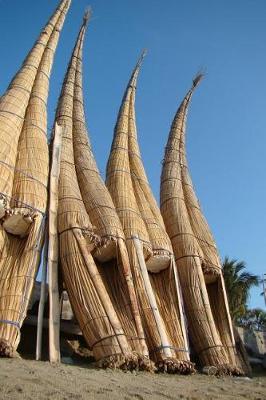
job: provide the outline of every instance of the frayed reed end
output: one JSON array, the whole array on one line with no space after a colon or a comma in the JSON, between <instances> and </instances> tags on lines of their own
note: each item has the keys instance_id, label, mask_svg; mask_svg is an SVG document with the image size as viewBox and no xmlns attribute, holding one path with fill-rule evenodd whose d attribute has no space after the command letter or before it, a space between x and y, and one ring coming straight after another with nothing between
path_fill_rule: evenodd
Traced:
<instances>
[{"instance_id":1,"label":"frayed reed end","mask_svg":"<svg viewBox=\"0 0 266 400\"><path fill-rule=\"evenodd\" d=\"M89 229L81 229L84 238L85 238L87 242L92 244L95 248L99 247L101 243L101 238L93 231Z\"/></svg>"},{"instance_id":2,"label":"frayed reed end","mask_svg":"<svg viewBox=\"0 0 266 400\"><path fill-rule=\"evenodd\" d=\"M175 359L167 358L156 363L157 372L159 373L178 374L187 375L192 374L196 372L195 365L195 364L189 361L185 361Z\"/></svg>"},{"instance_id":3,"label":"frayed reed end","mask_svg":"<svg viewBox=\"0 0 266 400\"><path fill-rule=\"evenodd\" d=\"M147 54L147 50L148 49L144 48L141 53L140 57L138 61L139 66L141 65L144 59Z\"/></svg>"},{"instance_id":4,"label":"frayed reed end","mask_svg":"<svg viewBox=\"0 0 266 400\"><path fill-rule=\"evenodd\" d=\"M223 365L218 365L214 366L214 365L210 366L206 366L204 368L203 366L202 373L206 375L219 377L228 376L244 376L244 372L239 368L235 366L233 366L229 364L221 364Z\"/></svg>"},{"instance_id":5,"label":"frayed reed end","mask_svg":"<svg viewBox=\"0 0 266 400\"><path fill-rule=\"evenodd\" d=\"M139 371L154 372L156 371L156 368L154 362L147 357L143 356L138 356L138 369Z\"/></svg>"},{"instance_id":6,"label":"frayed reed end","mask_svg":"<svg viewBox=\"0 0 266 400\"><path fill-rule=\"evenodd\" d=\"M125 356L121 354L119 355L115 355L103 358L96 363L97 368L110 369L120 369L124 371L143 371L154 372L155 368L154 364L149 358L145 357L135 354L129 356Z\"/></svg>"},{"instance_id":7,"label":"frayed reed end","mask_svg":"<svg viewBox=\"0 0 266 400\"><path fill-rule=\"evenodd\" d=\"M199 72L195 77L193 80L193 84L192 87L193 89L197 87L203 78L204 76L205 75L201 72Z\"/></svg>"},{"instance_id":8,"label":"frayed reed end","mask_svg":"<svg viewBox=\"0 0 266 400\"><path fill-rule=\"evenodd\" d=\"M88 24L90 19L91 19L92 14L92 10L91 6L88 6L85 11L83 19L83 23L86 28Z\"/></svg>"},{"instance_id":9,"label":"frayed reed end","mask_svg":"<svg viewBox=\"0 0 266 400\"><path fill-rule=\"evenodd\" d=\"M220 276L221 274L221 268L217 267L219 266L216 266L212 265L214 266L203 264L202 265L202 269L203 273L207 275L211 275Z\"/></svg>"},{"instance_id":10,"label":"frayed reed end","mask_svg":"<svg viewBox=\"0 0 266 400\"><path fill-rule=\"evenodd\" d=\"M105 369L119 369L131 371L132 370L136 370L138 365L138 357L136 356L125 356L122 354L118 355L114 355L106 357L100 360L96 363L97 367Z\"/></svg>"},{"instance_id":11,"label":"frayed reed end","mask_svg":"<svg viewBox=\"0 0 266 400\"><path fill-rule=\"evenodd\" d=\"M229 364L224 364L226 365L222 365L218 367L217 368L217 372L216 376L220 377L225 376L244 376L244 372L242 370L235 366L233 366Z\"/></svg>"},{"instance_id":12,"label":"frayed reed end","mask_svg":"<svg viewBox=\"0 0 266 400\"><path fill-rule=\"evenodd\" d=\"M14 357L16 352L15 351L13 347L8 341L4 339L0 339L0 357L12 358Z\"/></svg>"}]
</instances>

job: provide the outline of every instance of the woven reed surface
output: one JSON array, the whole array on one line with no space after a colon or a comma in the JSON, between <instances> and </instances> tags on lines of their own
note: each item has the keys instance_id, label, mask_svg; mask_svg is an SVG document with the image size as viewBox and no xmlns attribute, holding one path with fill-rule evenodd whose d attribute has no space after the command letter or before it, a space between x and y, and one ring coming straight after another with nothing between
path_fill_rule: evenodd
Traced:
<instances>
[{"instance_id":1,"label":"woven reed surface","mask_svg":"<svg viewBox=\"0 0 266 400\"><path fill-rule=\"evenodd\" d=\"M64 279L71 304L85 339L92 350L96 360L122 354L128 355L130 352L130 348L127 344L126 338L121 326L117 326L118 335L114 333L114 328L110 322L109 316L102 303L100 295L95 286L86 264L78 242L72 230L69 230L60 235L60 260ZM100 279L99 272L90 253L87 251L91 266L94 270L94 274L98 274ZM122 349L118 339L123 337L125 344ZM110 306L111 302L109 298Z\"/></svg>"},{"instance_id":2,"label":"woven reed surface","mask_svg":"<svg viewBox=\"0 0 266 400\"><path fill-rule=\"evenodd\" d=\"M170 256L172 252L171 242L166 233L160 212L149 186L140 155L137 139L135 116L135 97L136 83L142 58L141 57L131 77L125 92L119 112L112 145L107 167L107 186L111 194L123 227L127 241L127 245L134 282L150 356L157 364L166 359L158 328L146 289L135 248L131 237L137 234L142 242L144 255L147 258L160 250L169 256L168 269L164 272L155 274L149 273L149 276L157 302L158 308L163 322L163 328L166 332L170 344L173 363L177 365L179 361L189 362L189 355L185 346L180 321L179 304L175 283L173 279L173 272L170 268Z\"/></svg>"},{"instance_id":3,"label":"woven reed surface","mask_svg":"<svg viewBox=\"0 0 266 400\"><path fill-rule=\"evenodd\" d=\"M172 347L172 358L181 361L190 361L189 353L189 349L186 347L181 326L181 315L177 306L180 301L177 294L176 288L176 284L173 271L173 265L157 274L150 274L150 277L154 292L156 296L157 303L160 313L163 317L169 338L170 343ZM153 358L157 359L157 355L153 353Z\"/></svg>"},{"instance_id":4,"label":"woven reed surface","mask_svg":"<svg viewBox=\"0 0 266 400\"><path fill-rule=\"evenodd\" d=\"M152 249L147 229L142 217L140 209L135 196L130 167L128 148L129 137L129 116L130 102L133 89L131 85L129 84L125 93L119 112L116 124L110 155L108 160L106 178L106 183L116 208L119 217L122 224L125 235L127 239L137 234L143 244L144 251L146 255L152 255Z\"/></svg>"},{"instance_id":5,"label":"woven reed surface","mask_svg":"<svg viewBox=\"0 0 266 400\"><path fill-rule=\"evenodd\" d=\"M0 141L0 157L1 163L0 186L0 192L11 196L12 191L14 171L17 154L17 146L24 120L26 111L33 86L42 57L48 42L62 13L65 12L70 1L66 0L61 2L57 10L51 18L48 23L42 31L39 37L23 63L21 68L13 79L7 90L0 99L0 128L1 132Z\"/></svg>"},{"instance_id":6,"label":"woven reed surface","mask_svg":"<svg viewBox=\"0 0 266 400\"><path fill-rule=\"evenodd\" d=\"M160 254L166 253L167 254L172 254L172 249L171 242L166 232L163 220L158 206L151 190L143 164L137 138L136 120L135 113L135 105L136 83L139 71L139 67L137 67L131 79L130 85L132 90L129 106L128 131L128 150L131 176L134 189L134 193L144 222L145 222L146 227L152 247L153 254L159 253Z\"/></svg>"},{"instance_id":7,"label":"woven reed surface","mask_svg":"<svg viewBox=\"0 0 266 400\"><path fill-rule=\"evenodd\" d=\"M44 51L36 76L27 108L22 131L19 138L13 188L12 193L13 200L11 204L14 207L20 207L20 201L40 210L45 213L47 200L47 188L49 163L47 139L47 101L49 89L49 81L55 52L61 31L65 18L66 6L64 11L60 16Z\"/></svg>"},{"instance_id":8,"label":"woven reed surface","mask_svg":"<svg viewBox=\"0 0 266 400\"><path fill-rule=\"evenodd\" d=\"M135 290L132 284L132 278L127 251L124 241L124 233L121 224L111 197L105 184L100 175L89 141L85 118L83 93L82 86L82 52L80 48L79 55L76 66L75 85L73 103L73 143L75 163L79 185L85 206L96 233L100 238L100 244L95 255L104 253L106 247L112 243L111 251L108 252L108 260L115 259L110 264L110 269L107 264L101 270L106 273L106 287L123 327L128 338L132 343L132 349L141 355L147 354L147 350L144 339L139 342L139 338L144 338L143 328L140 319Z\"/></svg>"},{"instance_id":9,"label":"woven reed surface","mask_svg":"<svg viewBox=\"0 0 266 400\"><path fill-rule=\"evenodd\" d=\"M193 91L195 88L194 86L186 95L174 118L165 152L161 181L161 209L165 222L167 219L167 228L170 238L175 241L184 240L179 236L193 236L195 240L195 244L198 248L197 254L202 258L202 266L206 273L219 274L221 267L215 243L207 223L201 211L199 202L194 191L191 178L189 174L187 163L185 145L185 132L188 106L190 102ZM181 226L178 232L174 220L170 223L172 211L172 207L178 202L183 203L179 206L184 209L180 217L182 220L182 215L186 215L186 221L180 223ZM184 255L180 245L180 258Z\"/></svg>"},{"instance_id":10,"label":"woven reed surface","mask_svg":"<svg viewBox=\"0 0 266 400\"><path fill-rule=\"evenodd\" d=\"M120 237L124 240L124 233L113 203L112 199L99 172L89 141L84 112L82 84L82 60L78 57L76 70L74 96L73 111L73 135L74 155L79 185L86 210L95 229L96 234L100 237L103 244L111 239L115 240ZM115 252L112 256L116 257Z\"/></svg>"},{"instance_id":11,"label":"woven reed surface","mask_svg":"<svg viewBox=\"0 0 266 400\"><path fill-rule=\"evenodd\" d=\"M75 81L77 58L84 39L85 27L83 26L80 31L78 38L64 82L61 93L56 113L56 122L64 128L63 131L59 185L58 228L60 233L73 227L77 227L82 229L90 235L94 235L91 222L85 208L79 186L75 167L73 145L73 101Z\"/></svg>"},{"instance_id":12,"label":"woven reed surface","mask_svg":"<svg viewBox=\"0 0 266 400\"><path fill-rule=\"evenodd\" d=\"M222 276L220 271L221 267L215 244L206 221L202 213L194 191L188 169L185 148L185 138L187 111L194 90L201 79L200 75L193 81L193 85L185 97L174 118L166 148L161 178L161 210L167 230L172 242L183 293L185 306L189 327L189 333L195 349L203 365L227 366L228 371L232 372L228 365L230 361L233 370L236 366L230 331L229 322L225 304L227 300L223 292L219 289ZM207 283L211 284L218 285L216 289L216 302Z\"/></svg>"},{"instance_id":13,"label":"woven reed surface","mask_svg":"<svg viewBox=\"0 0 266 400\"><path fill-rule=\"evenodd\" d=\"M211 283L207 285L207 290L212 312L215 322L215 324L219 332L222 343L226 349L230 364L234 365L237 361L236 354L236 349L234 345L233 347L230 331L230 327L228 319L228 316L226 312L225 297L222 288L221 277L215 282Z\"/></svg>"},{"instance_id":14,"label":"woven reed surface","mask_svg":"<svg viewBox=\"0 0 266 400\"><path fill-rule=\"evenodd\" d=\"M7 199L7 206L25 208L40 207L40 212L35 215L33 223L29 224L28 236L23 239L9 234L2 228L8 220L9 216L14 210L7 209L6 220L0 230L0 341L6 344L2 355L11 355L18 345L20 336L20 328L26 315L26 311L39 264L40 254L43 238L45 221L43 216L46 206L46 191L38 187L30 188L34 179L39 179L38 170L46 170L46 178L42 178L45 185L47 184L48 156L45 132L41 132L38 128L46 128L46 103L48 92L48 80L52 64L54 51L58 40L58 36L70 3L69 1L62 1L44 29L39 38L25 60L20 70L14 78L0 101L0 125L1 131L0 140L1 144L0 157L1 172L0 185L0 190ZM36 124L35 131L32 137L31 123ZM43 78L43 72L47 73L44 86L42 86ZM30 185L25 175L30 175ZM36 95L40 97L42 105L37 100ZM14 174L15 178L14 188L12 188ZM36 156L36 151L42 153ZM50 45L52 50L47 50ZM26 205L20 202L25 201Z\"/></svg>"},{"instance_id":15,"label":"woven reed surface","mask_svg":"<svg viewBox=\"0 0 266 400\"><path fill-rule=\"evenodd\" d=\"M118 267L119 261L119 253L113 255L114 260L108 265L96 265L91 253L94 247L102 244L113 235L113 240L124 239L122 228L110 196L100 176L88 141L83 104L82 81L82 52L86 23L84 22L78 37L65 79L58 106L56 122L64 126L59 185L58 229L60 236L60 260L66 286L75 314L88 345L92 348L96 360L102 360L110 358L115 359L115 366L123 367L126 363L143 355L143 349L138 338L139 333L133 316L127 280L131 276L125 274L125 266ZM139 354L134 355L133 350Z\"/></svg>"},{"instance_id":16,"label":"woven reed surface","mask_svg":"<svg viewBox=\"0 0 266 400\"><path fill-rule=\"evenodd\" d=\"M141 315L146 339L151 358L156 362L165 358L163 351L161 348L161 340L156 322L152 308L150 304L149 299L146 292L145 286L142 275L140 272L139 264L134 245L131 239L127 244L127 245L134 282L135 287L138 298L138 302L140 307Z\"/></svg>"},{"instance_id":17,"label":"woven reed surface","mask_svg":"<svg viewBox=\"0 0 266 400\"><path fill-rule=\"evenodd\" d=\"M97 263L98 269L101 275L111 301L113 305L117 315L120 321L128 341L132 350L133 350L140 355L144 355L143 349L140 342L138 333L136 328L136 324L132 314L132 309L129 297L127 284L125 277L123 273L123 268L121 264L121 260L117 259L114 259L109 262L104 264Z\"/></svg>"},{"instance_id":18,"label":"woven reed surface","mask_svg":"<svg viewBox=\"0 0 266 400\"><path fill-rule=\"evenodd\" d=\"M38 215L30 228L29 235L24 239L20 239L6 233L3 228L0 231L0 244L1 248L0 269L0 345L2 341L6 342L8 346L6 353L0 354L0 356L6 356L11 355L16 349L19 343L20 337L20 329L26 316L27 309L35 279L40 258L44 226L42 216Z\"/></svg>"}]
</instances>

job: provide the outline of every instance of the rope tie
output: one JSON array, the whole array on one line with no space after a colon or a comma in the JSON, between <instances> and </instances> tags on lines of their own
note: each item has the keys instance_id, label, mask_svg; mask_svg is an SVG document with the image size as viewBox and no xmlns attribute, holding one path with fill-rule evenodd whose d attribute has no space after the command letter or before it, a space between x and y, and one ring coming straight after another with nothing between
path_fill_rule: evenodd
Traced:
<instances>
[{"instance_id":1,"label":"rope tie","mask_svg":"<svg viewBox=\"0 0 266 400\"><path fill-rule=\"evenodd\" d=\"M4 113L13 115L19 118L24 120L24 117L21 116L13 112L5 110L1 110L0 112L1 114Z\"/></svg>"},{"instance_id":2,"label":"rope tie","mask_svg":"<svg viewBox=\"0 0 266 400\"><path fill-rule=\"evenodd\" d=\"M0 323L5 324L11 325L16 327L19 331L20 328L20 324L19 323L15 321L7 320L0 319Z\"/></svg>"},{"instance_id":3,"label":"rope tie","mask_svg":"<svg viewBox=\"0 0 266 400\"><path fill-rule=\"evenodd\" d=\"M192 236L193 237L200 241L205 243L209 246L212 247L216 250L217 250L216 246L201 238L192 233L182 232L179 233L174 235L170 237L171 240L179 236L186 235Z\"/></svg>"},{"instance_id":4,"label":"rope tie","mask_svg":"<svg viewBox=\"0 0 266 400\"><path fill-rule=\"evenodd\" d=\"M158 352L164 349L168 348L177 352L182 352L189 353L189 351L187 349L183 348L179 348L169 345L162 345L160 346L153 348L155 349L150 350L150 353L153 353Z\"/></svg>"},{"instance_id":5,"label":"rope tie","mask_svg":"<svg viewBox=\"0 0 266 400\"><path fill-rule=\"evenodd\" d=\"M47 188L47 185L46 185L39 180L35 178L31 175L27 174L27 173L20 169L16 168L9 164L4 161L0 160L0 163L3 164L11 169L15 172L17 172L25 176L26 177L35 181L44 187Z\"/></svg>"},{"instance_id":6,"label":"rope tie","mask_svg":"<svg viewBox=\"0 0 266 400\"><path fill-rule=\"evenodd\" d=\"M165 203L166 203L171 200L176 199L177 199L181 200L185 202L185 201L184 197L176 196L172 196L165 200L161 203L161 207L165 205ZM191 205L189 206L197 209L200 211L201 211L200 207L199 207L195 205L190 202L187 202L185 203Z\"/></svg>"}]
</instances>

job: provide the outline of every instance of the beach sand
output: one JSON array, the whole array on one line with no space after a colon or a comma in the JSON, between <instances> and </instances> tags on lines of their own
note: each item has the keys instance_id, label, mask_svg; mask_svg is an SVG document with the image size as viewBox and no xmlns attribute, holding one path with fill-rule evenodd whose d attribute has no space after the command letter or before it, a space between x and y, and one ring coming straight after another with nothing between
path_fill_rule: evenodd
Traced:
<instances>
[{"instance_id":1,"label":"beach sand","mask_svg":"<svg viewBox=\"0 0 266 400\"><path fill-rule=\"evenodd\" d=\"M258 377L252 379L246 378L219 378L198 374L191 376L182 376L161 374L137 373L96 369L90 366L82 366L61 364L57 365L51 365L47 362L41 362L19 359L0 359L0 400L7 400L54 400L97 399L108 400L112 399L123 400L170 400L181 399L186 400L237 399L266 400L266 376Z\"/></svg>"}]
</instances>

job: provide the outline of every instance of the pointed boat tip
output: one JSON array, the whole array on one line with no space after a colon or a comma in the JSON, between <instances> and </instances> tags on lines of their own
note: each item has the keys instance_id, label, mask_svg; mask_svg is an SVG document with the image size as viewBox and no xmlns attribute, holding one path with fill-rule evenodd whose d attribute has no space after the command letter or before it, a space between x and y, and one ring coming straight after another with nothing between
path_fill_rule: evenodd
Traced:
<instances>
[{"instance_id":1,"label":"pointed boat tip","mask_svg":"<svg viewBox=\"0 0 266 400\"><path fill-rule=\"evenodd\" d=\"M146 48L144 48L141 53L140 59L141 57L142 61L147 54L148 50L147 48Z\"/></svg>"},{"instance_id":2,"label":"pointed boat tip","mask_svg":"<svg viewBox=\"0 0 266 400\"><path fill-rule=\"evenodd\" d=\"M63 6L65 8L69 8L71 4L71 1L73 0L61 0L60 5L61 6Z\"/></svg>"},{"instance_id":3,"label":"pointed boat tip","mask_svg":"<svg viewBox=\"0 0 266 400\"><path fill-rule=\"evenodd\" d=\"M147 49L145 47L142 51L137 63L136 68L137 69L139 69L140 68L145 57L147 53Z\"/></svg>"},{"instance_id":4,"label":"pointed boat tip","mask_svg":"<svg viewBox=\"0 0 266 400\"><path fill-rule=\"evenodd\" d=\"M139 58L136 64L132 74L130 80L128 84L128 87L133 86L131 85L135 86L136 88L136 83L137 79L143 60L147 53L147 48L143 49ZM135 82L134 85L133 84L133 82Z\"/></svg>"},{"instance_id":5,"label":"pointed boat tip","mask_svg":"<svg viewBox=\"0 0 266 400\"><path fill-rule=\"evenodd\" d=\"M192 82L193 83L192 88L193 89L197 87L200 83L206 74L205 72L201 71L199 71L196 75Z\"/></svg>"},{"instance_id":6,"label":"pointed boat tip","mask_svg":"<svg viewBox=\"0 0 266 400\"><path fill-rule=\"evenodd\" d=\"M87 26L92 14L92 7L90 6L88 6L85 11L83 19L83 25L86 27Z\"/></svg>"}]
</instances>

